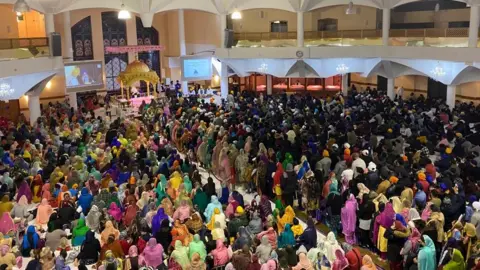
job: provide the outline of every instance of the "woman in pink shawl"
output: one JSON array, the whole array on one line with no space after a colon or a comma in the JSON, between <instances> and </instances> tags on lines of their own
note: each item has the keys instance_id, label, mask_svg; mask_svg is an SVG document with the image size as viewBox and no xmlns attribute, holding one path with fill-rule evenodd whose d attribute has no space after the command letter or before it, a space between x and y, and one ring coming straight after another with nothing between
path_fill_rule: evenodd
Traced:
<instances>
[{"instance_id":1,"label":"woman in pink shawl","mask_svg":"<svg viewBox=\"0 0 480 270\"><path fill-rule=\"evenodd\" d=\"M15 231L15 225L13 220L11 217L9 212L4 212L0 219L0 232L4 234L5 235L7 234L11 231Z\"/></svg>"},{"instance_id":2,"label":"woman in pink shawl","mask_svg":"<svg viewBox=\"0 0 480 270\"><path fill-rule=\"evenodd\" d=\"M228 199L228 203L227 207L225 211L225 216L227 217L231 217L229 216L234 215L236 210L239 205L239 203L234 199L232 195L230 195Z\"/></svg>"},{"instance_id":3,"label":"woman in pink shawl","mask_svg":"<svg viewBox=\"0 0 480 270\"><path fill-rule=\"evenodd\" d=\"M393 225L394 221L395 214L396 214L391 203L390 202L384 205L384 210L375 218L374 229L373 241L381 253L381 258L386 258L387 240L383 236L384 232Z\"/></svg>"},{"instance_id":4,"label":"woman in pink shawl","mask_svg":"<svg viewBox=\"0 0 480 270\"><path fill-rule=\"evenodd\" d=\"M36 224L39 225L45 225L48 223L50 216L53 212L53 210L49 203L47 199L43 198L42 201L38 207L37 211Z\"/></svg>"},{"instance_id":5,"label":"woman in pink shawl","mask_svg":"<svg viewBox=\"0 0 480 270\"><path fill-rule=\"evenodd\" d=\"M218 176L224 183L228 183L231 177L231 169L228 154L229 147L227 142L224 142L223 145L221 152L220 150L219 159Z\"/></svg>"},{"instance_id":6,"label":"woman in pink shawl","mask_svg":"<svg viewBox=\"0 0 480 270\"><path fill-rule=\"evenodd\" d=\"M149 266L154 268L155 270L163 261L163 249L162 245L158 244L156 239L152 237L149 241L142 254L143 260L146 266Z\"/></svg>"},{"instance_id":7,"label":"woman in pink shawl","mask_svg":"<svg viewBox=\"0 0 480 270\"><path fill-rule=\"evenodd\" d=\"M47 201L50 201L52 198L50 190L50 183L45 183L42 188L42 199L47 199Z\"/></svg>"},{"instance_id":8,"label":"woman in pink shawl","mask_svg":"<svg viewBox=\"0 0 480 270\"><path fill-rule=\"evenodd\" d=\"M213 148L212 159L212 169L215 174L219 174L218 173L220 169L220 165L219 163L220 159L219 158L220 154L223 144L221 140L217 140L216 146Z\"/></svg>"},{"instance_id":9,"label":"woman in pink shawl","mask_svg":"<svg viewBox=\"0 0 480 270\"><path fill-rule=\"evenodd\" d=\"M31 203L32 199L32 193L30 187L27 183L26 181L22 181L19 188L18 187L17 198L17 203L22 196L26 196L27 199L29 204Z\"/></svg>"},{"instance_id":10,"label":"woman in pink shawl","mask_svg":"<svg viewBox=\"0 0 480 270\"><path fill-rule=\"evenodd\" d=\"M122 213L121 209L117 206L115 202L112 202L107 212L108 212L108 214L112 216L115 220L115 221L120 222L122 218Z\"/></svg>"},{"instance_id":11,"label":"woman in pink shawl","mask_svg":"<svg viewBox=\"0 0 480 270\"><path fill-rule=\"evenodd\" d=\"M348 200L346 201L345 205L341 210L341 220L343 228L343 234L345 235L345 239L348 244L353 245L356 243L355 231L356 227L356 220L357 202L355 196L351 193L350 196Z\"/></svg>"},{"instance_id":12,"label":"woman in pink shawl","mask_svg":"<svg viewBox=\"0 0 480 270\"><path fill-rule=\"evenodd\" d=\"M422 220L426 222L429 218L432 212L431 207L433 204L433 202L428 202L425 208L422 212L421 217Z\"/></svg>"}]
</instances>

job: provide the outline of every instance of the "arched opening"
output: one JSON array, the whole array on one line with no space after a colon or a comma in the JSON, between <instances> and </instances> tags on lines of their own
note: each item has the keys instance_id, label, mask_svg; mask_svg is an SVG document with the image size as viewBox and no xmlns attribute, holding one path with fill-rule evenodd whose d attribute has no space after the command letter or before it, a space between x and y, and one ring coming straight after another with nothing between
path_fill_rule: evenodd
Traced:
<instances>
[{"instance_id":1,"label":"arched opening","mask_svg":"<svg viewBox=\"0 0 480 270\"><path fill-rule=\"evenodd\" d=\"M73 55L74 61L92 60L94 59L93 50L92 28L91 21L91 15L83 19L74 25L71 29L72 37L72 41Z\"/></svg>"}]
</instances>

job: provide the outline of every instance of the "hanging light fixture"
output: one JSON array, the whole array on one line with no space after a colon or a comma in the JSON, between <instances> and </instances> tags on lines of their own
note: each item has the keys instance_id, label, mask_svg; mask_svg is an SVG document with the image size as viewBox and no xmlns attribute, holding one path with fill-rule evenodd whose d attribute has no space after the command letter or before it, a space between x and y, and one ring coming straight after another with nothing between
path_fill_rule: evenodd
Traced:
<instances>
[{"instance_id":1,"label":"hanging light fixture","mask_svg":"<svg viewBox=\"0 0 480 270\"><path fill-rule=\"evenodd\" d=\"M343 74L348 73L349 67L342 63L343 64L339 64L336 68L336 70L339 74Z\"/></svg>"},{"instance_id":2,"label":"hanging light fixture","mask_svg":"<svg viewBox=\"0 0 480 270\"><path fill-rule=\"evenodd\" d=\"M18 13L18 12L22 13L30 11L30 7L29 6L25 1L26 0L17 0L14 5L13 8L14 11Z\"/></svg>"},{"instance_id":3,"label":"hanging light fixture","mask_svg":"<svg viewBox=\"0 0 480 270\"><path fill-rule=\"evenodd\" d=\"M350 15L356 14L357 12L355 7L353 3L353 1L350 1L347 8L345 12L345 14Z\"/></svg>"},{"instance_id":4,"label":"hanging light fixture","mask_svg":"<svg viewBox=\"0 0 480 270\"><path fill-rule=\"evenodd\" d=\"M437 64L437 66L429 72L432 74L433 78L433 79L437 80L437 79L445 76L446 75L446 71L439 65L441 64Z\"/></svg>"},{"instance_id":5,"label":"hanging light fixture","mask_svg":"<svg viewBox=\"0 0 480 270\"><path fill-rule=\"evenodd\" d=\"M440 11L440 3L436 3L434 10L436 12Z\"/></svg>"},{"instance_id":6,"label":"hanging light fixture","mask_svg":"<svg viewBox=\"0 0 480 270\"><path fill-rule=\"evenodd\" d=\"M123 0L122 1L121 9L118 14L118 19L125 20L127 20L131 18L131 14L125 7Z\"/></svg>"},{"instance_id":7,"label":"hanging light fixture","mask_svg":"<svg viewBox=\"0 0 480 270\"><path fill-rule=\"evenodd\" d=\"M231 15L231 19L235 20L239 20L242 19L242 14L237 10L235 10Z\"/></svg>"}]
</instances>

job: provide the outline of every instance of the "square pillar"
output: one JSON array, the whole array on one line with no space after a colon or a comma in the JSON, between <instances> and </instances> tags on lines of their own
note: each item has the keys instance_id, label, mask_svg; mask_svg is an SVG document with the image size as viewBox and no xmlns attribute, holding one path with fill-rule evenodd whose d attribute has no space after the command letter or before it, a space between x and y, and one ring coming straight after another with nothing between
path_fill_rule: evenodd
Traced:
<instances>
[{"instance_id":1,"label":"square pillar","mask_svg":"<svg viewBox=\"0 0 480 270\"><path fill-rule=\"evenodd\" d=\"M387 96L392 100L394 100L395 96L395 79L393 78L388 78L387 85Z\"/></svg>"},{"instance_id":2,"label":"square pillar","mask_svg":"<svg viewBox=\"0 0 480 270\"><path fill-rule=\"evenodd\" d=\"M304 47L304 14L302 11L298 11L297 14L297 47Z\"/></svg>"},{"instance_id":3,"label":"square pillar","mask_svg":"<svg viewBox=\"0 0 480 270\"><path fill-rule=\"evenodd\" d=\"M220 82L221 98L226 100L229 93L228 85L229 87L228 78L228 67L226 63L222 62L221 65L221 75Z\"/></svg>"},{"instance_id":4,"label":"square pillar","mask_svg":"<svg viewBox=\"0 0 480 270\"><path fill-rule=\"evenodd\" d=\"M73 61L73 50L72 45L73 47L72 41L71 24L70 11L67 11L63 13L64 19L64 44L65 48L64 53L64 57L71 61Z\"/></svg>"},{"instance_id":5,"label":"square pillar","mask_svg":"<svg viewBox=\"0 0 480 270\"><path fill-rule=\"evenodd\" d=\"M456 96L456 86L454 85L449 85L448 84L447 89L446 103L450 109L451 110L453 110L455 106Z\"/></svg>"},{"instance_id":6,"label":"square pillar","mask_svg":"<svg viewBox=\"0 0 480 270\"><path fill-rule=\"evenodd\" d=\"M220 14L220 38L221 36L220 43L220 48L225 48L227 24L227 15L224 14Z\"/></svg>"},{"instance_id":7,"label":"square pillar","mask_svg":"<svg viewBox=\"0 0 480 270\"><path fill-rule=\"evenodd\" d=\"M29 115L30 121L30 125L32 125L33 127L34 124L41 115L40 104L39 99L39 95L32 95L28 96Z\"/></svg>"},{"instance_id":8,"label":"square pillar","mask_svg":"<svg viewBox=\"0 0 480 270\"><path fill-rule=\"evenodd\" d=\"M73 107L75 112L76 111L78 110L77 97L77 93L75 92L71 92L69 93L68 94L70 107Z\"/></svg>"},{"instance_id":9,"label":"square pillar","mask_svg":"<svg viewBox=\"0 0 480 270\"><path fill-rule=\"evenodd\" d=\"M267 95L272 95L272 86L273 88L272 81L272 75L266 75L266 85Z\"/></svg>"},{"instance_id":10,"label":"square pillar","mask_svg":"<svg viewBox=\"0 0 480 270\"><path fill-rule=\"evenodd\" d=\"M180 56L185 56L186 54L185 30L184 10L179 8L178 13L178 32L179 38ZM188 81L183 81L181 82L182 88L182 92L185 97L189 94L188 87Z\"/></svg>"},{"instance_id":11,"label":"square pillar","mask_svg":"<svg viewBox=\"0 0 480 270\"><path fill-rule=\"evenodd\" d=\"M480 6L472 4L470 8L470 21L469 30L468 47L472 47L476 49L478 40L479 24L479 20L480 16L479 17L480 9L479 11Z\"/></svg>"},{"instance_id":12,"label":"square pillar","mask_svg":"<svg viewBox=\"0 0 480 270\"><path fill-rule=\"evenodd\" d=\"M384 47L389 45L389 40L390 22L391 10L388 8L383 8L382 11L383 16L382 17L382 39Z\"/></svg>"},{"instance_id":13,"label":"square pillar","mask_svg":"<svg viewBox=\"0 0 480 270\"><path fill-rule=\"evenodd\" d=\"M344 97L348 96L348 87L349 89L348 80L348 73L344 73L346 74L342 74L342 86L341 84L342 89L342 93Z\"/></svg>"}]
</instances>

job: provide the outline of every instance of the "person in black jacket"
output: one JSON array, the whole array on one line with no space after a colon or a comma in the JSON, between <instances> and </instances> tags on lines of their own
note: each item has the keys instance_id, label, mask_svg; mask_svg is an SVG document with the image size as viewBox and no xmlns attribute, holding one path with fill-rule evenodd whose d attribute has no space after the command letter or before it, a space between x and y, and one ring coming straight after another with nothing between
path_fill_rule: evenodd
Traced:
<instances>
[{"instance_id":1,"label":"person in black jacket","mask_svg":"<svg viewBox=\"0 0 480 270\"><path fill-rule=\"evenodd\" d=\"M360 234L359 236L360 246L368 248L372 248L373 244L369 236L369 233L373 216L375 212L375 206L373 202L369 198L369 194L363 194L362 201L358 208L357 215L359 219L359 228Z\"/></svg>"},{"instance_id":2,"label":"person in black jacket","mask_svg":"<svg viewBox=\"0 0 480 270\"><path fill-rule=\"evenodd\" d=\"M330 185L329 196L328 194L326 206L329 211L329 217L328 226L330 229L332 231L337 235L340 229L340 219L342 204L342 197L339 191L338 182L337 180L332 180L332 183Z\"/></svg>"},{"instance_id":3,"label":"person in black jacket","mask_svg":"<svg viewBox=\"0 0 480 270\"><path fill-rule=\"evenodd\" d=\"M393 226L389 228L386 228L385 232L384 237L388 239L387 258L390 264L390 270L402 270L403 256L399 253L403 247L405 242L410 235L410 231L407 227L404 218L400 214L396 214L396 219Z\"/></svg>"},{"instance_id":4,"label":"person in black jacket","mask_svg":"<svg viewBox=\"0 0 480 270\"><path fill-rule=\"evenodd\" d=\"M283 176L281 180L281 186L283 194L283 197L285 201L285 207L290 206L294 207L293 206L293 202L294 196L297 186L297 179L296 174L293 169L293 165L291 164L287 164L286 169L286 171Z\"/></svg>"}]
</instances>

